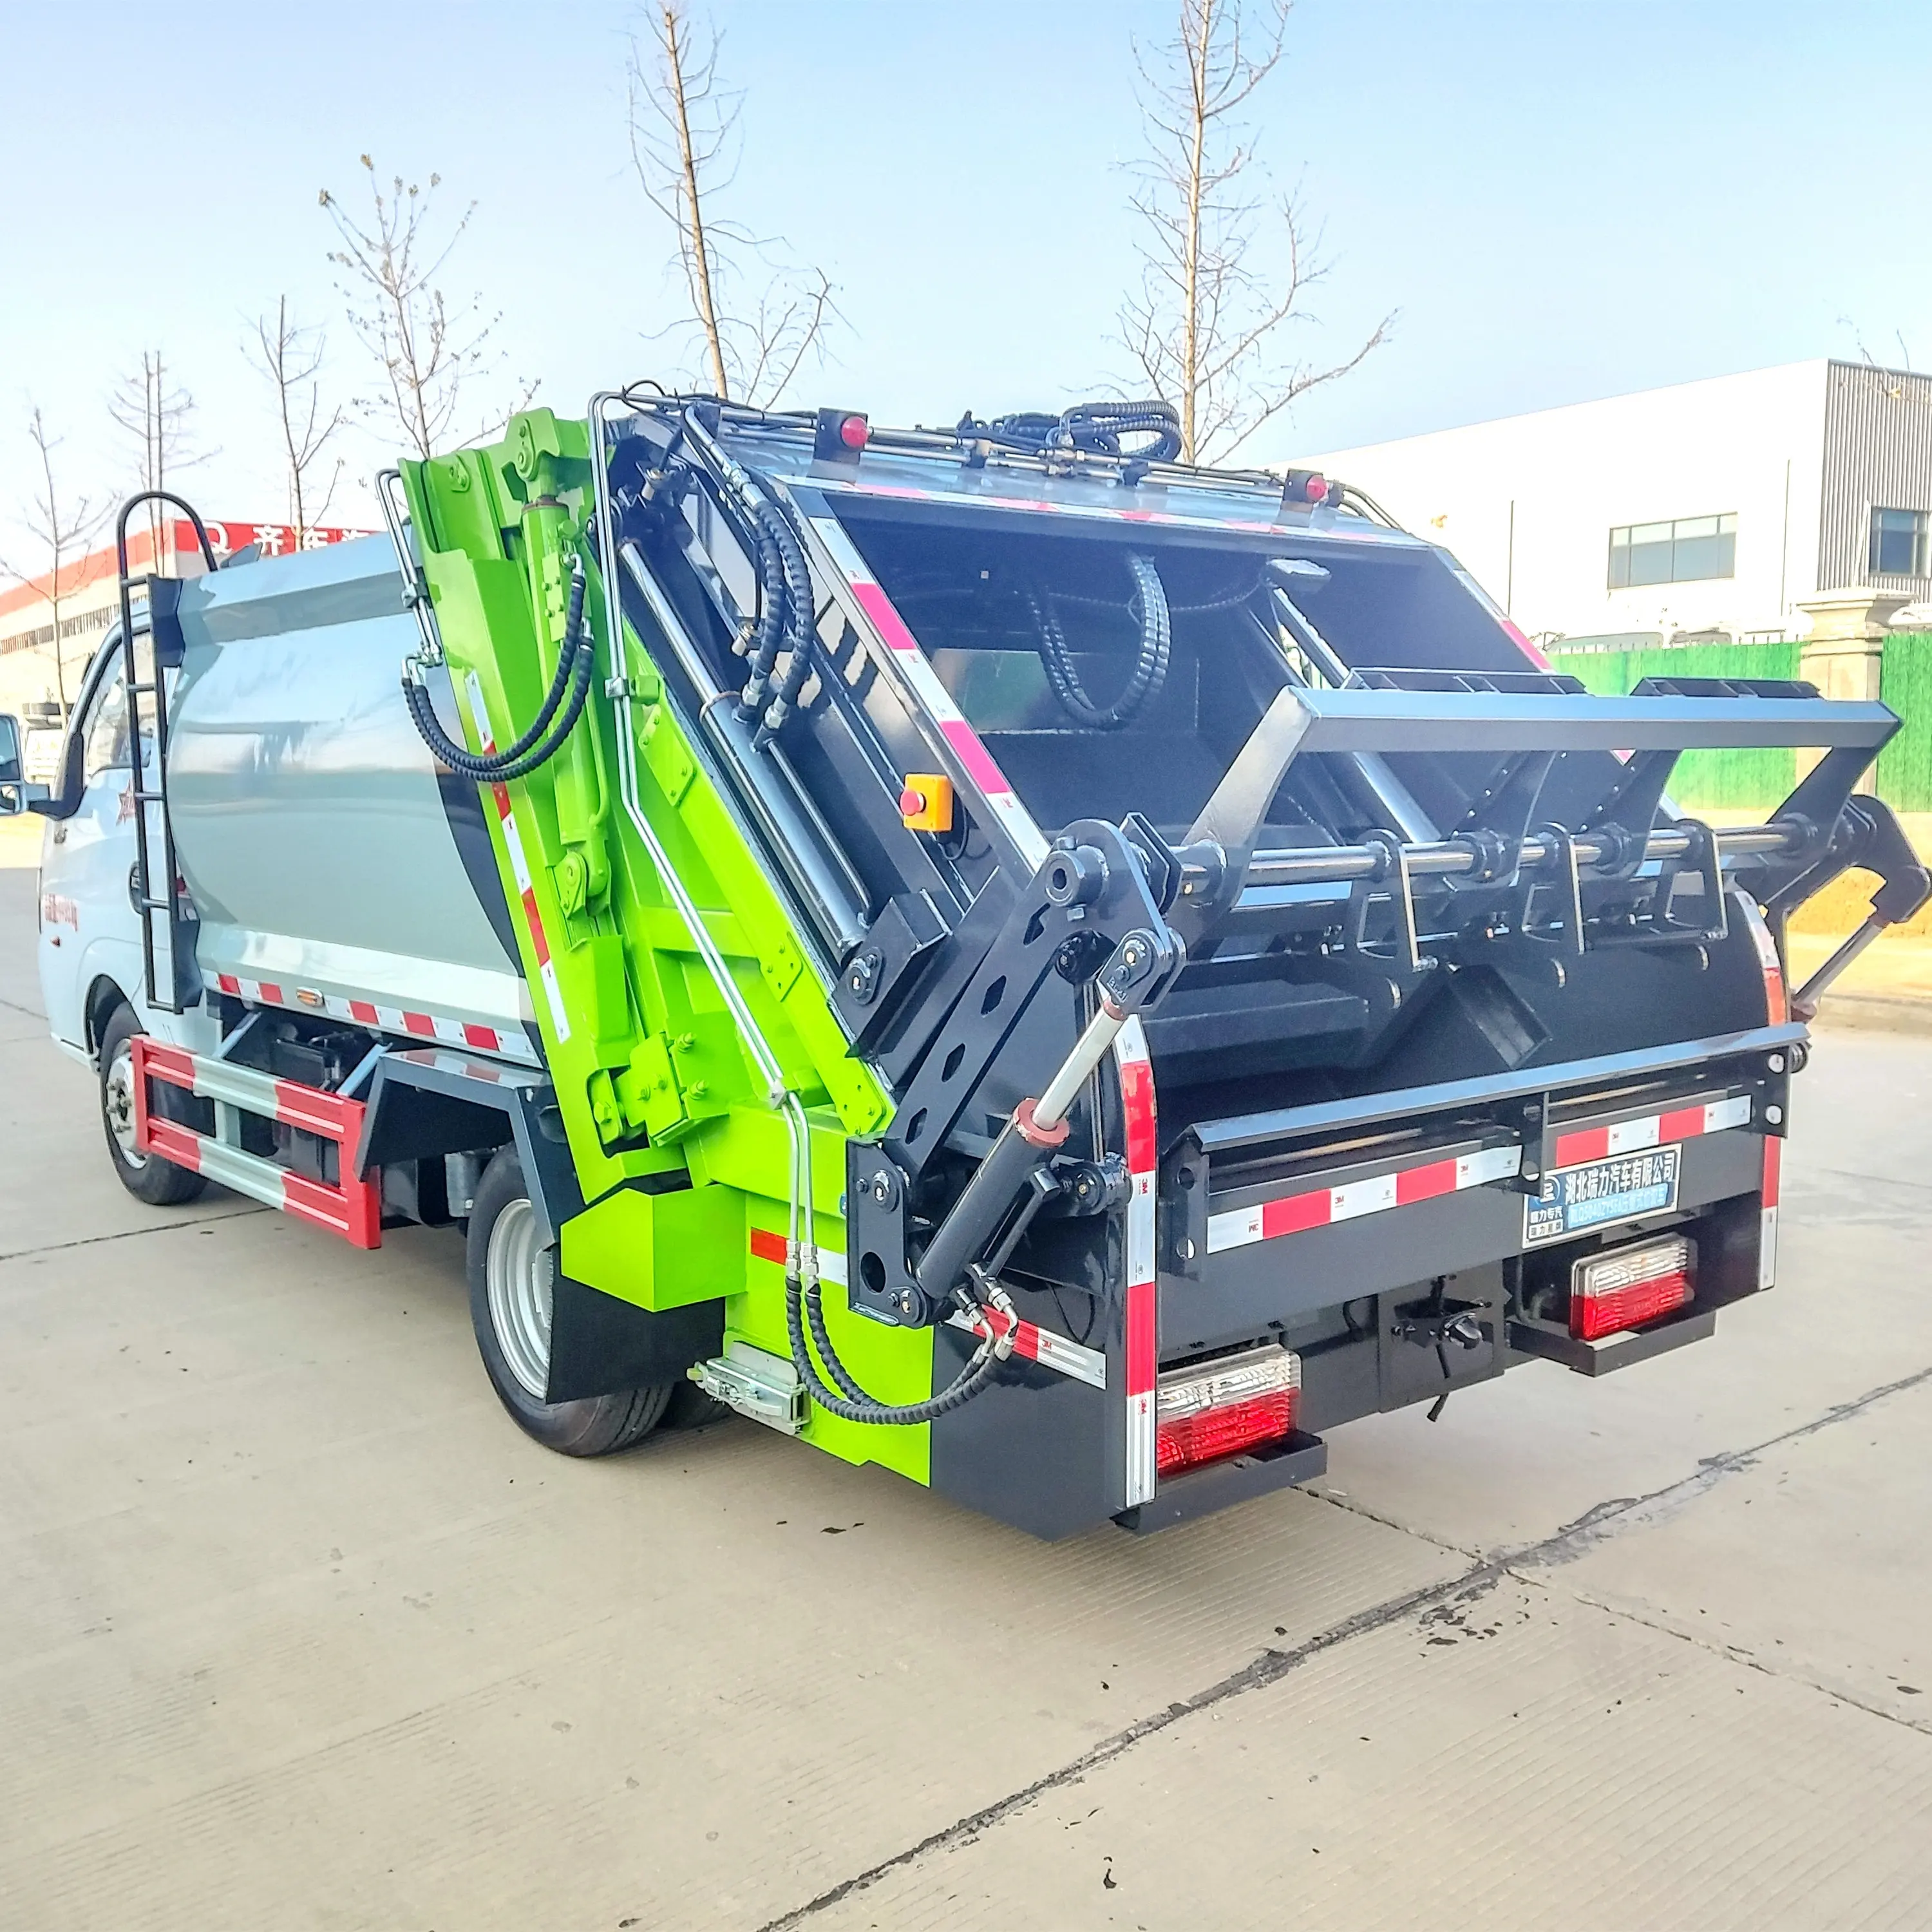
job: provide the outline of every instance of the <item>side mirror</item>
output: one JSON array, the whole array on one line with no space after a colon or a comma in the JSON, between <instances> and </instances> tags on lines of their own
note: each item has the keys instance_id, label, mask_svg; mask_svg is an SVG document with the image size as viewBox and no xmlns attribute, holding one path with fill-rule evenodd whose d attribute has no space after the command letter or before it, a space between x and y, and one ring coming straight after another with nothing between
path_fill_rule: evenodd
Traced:
<instances>
[{"instance_id":1,"label":"side mirror","mask_svg":"<svg viewBox=\"0 0 1932 1932\"><path fill-rule=\"evenodd\" d=\"M22 779L25 735L20 719L14 714L0 713L0 785L18 784Z\"/></svg>"},{"instance_id":2,"label":"side mirror","mask_svg":"<svg viewBox=\"0 0 1932 1932\"><path fill-rule=\"evenodd\" d=\"M34 810L49 800L52 794L45 784L22 781L15 782L0 782L0 818L16 816Z\"/></svg>"}]
</instances>

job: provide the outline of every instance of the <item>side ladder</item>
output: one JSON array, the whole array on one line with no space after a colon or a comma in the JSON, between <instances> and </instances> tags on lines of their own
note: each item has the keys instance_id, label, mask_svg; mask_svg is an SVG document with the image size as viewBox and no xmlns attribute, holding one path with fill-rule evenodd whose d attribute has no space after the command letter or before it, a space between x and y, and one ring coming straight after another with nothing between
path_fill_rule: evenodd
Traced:
<instances>
[{"instance_id":1,"label":"side ladder","mask_svg":"<svg viewBox=\"0 0 1932 1932\"><path fill-rule=\"evenodd\" d=\"M140 922L145 994L150 1010L180 1013L200 998L190 921L184 912L167 800L167 673L180 667L183 646L176 613L182 580L152 572L140 580L148 592L146 631L150 641L148 676L142 677L137 650L133 596L138 581L130 575L127 530L130 513L145 502L173 505L190 520L208 572L218 566L202 519L189 503L166 490L147 490L129 497L122 506L116 525L122 676L131 769L130 794L136 847L132 895ZM152 701L152 733L144 728L143 700Z\"/></svg>"}]
</instances>

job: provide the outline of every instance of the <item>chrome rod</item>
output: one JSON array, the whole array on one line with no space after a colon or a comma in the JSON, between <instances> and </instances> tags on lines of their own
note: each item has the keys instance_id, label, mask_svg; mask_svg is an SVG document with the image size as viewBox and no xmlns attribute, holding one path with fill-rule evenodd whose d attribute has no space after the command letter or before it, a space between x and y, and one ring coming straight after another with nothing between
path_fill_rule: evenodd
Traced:
<instances>
[{"instance_id":1,"label":"chrome rod","mask_svg":"<svg viewBox=\"0 0 1932 1932\"><path fill-rule=\"evenodd\" d=\"M1368 846L1341 846L1257 851L1244 880L1244 889L1310 883L1343 883L1376 877L1387 865L1386 848ZM1761 826L1718 829L1714 834L1721 858L1728 862L1795 851L1805 835L1796 826ZM1481 860L1474 847L1452 840L1408 845L1404 854L1412 878L1455 876L1476 870ZM1652 832L1644 848L1645 863L1682 858L1693 850L1693 836L1673 828ZM1534 872L1552 868L1561 858L1561 842L1533 836L1521 842L1517 862L1520 871ZM1578 868L1588 872L1616 860L1614 843L1582 834L1572 842Z\"/></svg>"}]
</instances>

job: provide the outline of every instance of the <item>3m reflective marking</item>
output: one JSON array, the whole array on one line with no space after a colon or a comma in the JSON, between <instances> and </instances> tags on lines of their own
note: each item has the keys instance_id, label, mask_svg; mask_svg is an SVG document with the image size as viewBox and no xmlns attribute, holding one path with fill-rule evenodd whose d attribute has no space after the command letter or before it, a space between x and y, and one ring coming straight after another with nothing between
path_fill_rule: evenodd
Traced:
<instances>
[{"instance_id":1,"label":"3m reflective marking","mask_svg":"<svg viewBox=\"0 0 1932 1932\"><path fill-rule=\"evenodd\" d=\"M1318 1189L1209 1216L1207 1247L1210 1254L1400 1207L1515 1176L1521 1170L1522 1148L1514 1146L1483 1150L1328 1188Z\"/></svg>"},{"instance_id":2,"label":"3m reflective marking","mask_svg":"<svg viewBox=\"0 0 1932 1932\"><path fill-rule=\"evenodd\" d=\"M1158 1294L1156 1270L1156 1171L1158 1144L1156 1094L1150 1060L1141 1020L1132 1016L1117 1035L1114 1050L1122 1096L1130 1189L1126 1212L1125 1242L1126 1274L1124 1348L1126 1400L1124 1496L1126 1506L1152 1499L1156 1488L1157 1442L1156 1389L1158 1362Z\"/></svg>"},{"instance_id":3,"label":"3m reflective marking","mask_svg":"<svg viewBox=\"0 0 1932 1932\"><path fill-rule=\"evenodd\" d=\"M1571 1130L1556 1137L1551 1165L1558 1168L1663 1144L1669 1144L1730 1129L1749 1126L1752 1119L1752 1102L1749 1094L1738 1094L1611 1125Z\"/></svg>"},{"instance_id":4,"label":"3m reflective marking","mask_svg":"<svg viewBox=\"0 0 1932 1932\"><path fill-rule=\"evenodd\" d=\"M538 1065L539 1058L521 1030L512 1030L413 1010L398 1009L356 998L312 994L302 1003L312 1010L388 1033L418 1038L433 1038L451 1045L467 1046L529 1065ZM287 990L280 986L224 973L216 974L216 985L224 994L258 1004L286 1006L289 1003Z\"/></svg>"},{"instance_id":5,"label":"3m reflective marking","mask_svg":"<svg viewBox=\"0 0 1932 1932\"><path fill-rule=\"evenodd\" d=\"M1758 1285L1760 1292L1773 1287L1775 1280L1778 1214L1781 1184L1781 1138L1767 1136L1764 1142L1760 1196L1760 1245Z\"/></svg>"},{"instance_id":6,"label":"3m reflective marking","mask_svg":"<svg viewBox=\"0 0 1932 1932\"><path fill-rule=\"evenodd\" d=\"M506 785L494 782L488 787L502 828L512 866L557 1040L565 1042L571 1037L571 1029L539 908L534 897L532 878L521 836ZM464 688L478 751L485 758L493 754L496 748L480 681L473 670L466 674Z\"/></svg>"},{"instance_id":7,"label":"3m reflective marking","mask_svg":"<svg viewBox=\"0 0 1932 1932\"><path fill-rule=\"evenodd\" d=\"M363 1103L137 1035L132 1042L136 1144L140 1151L207 1176L252 1198L324 1228L364 1250L381 1246L380 1178L356 1178L349 1171L351 1151L361 1137L365 1111ZM343 1178L335 1186L292 1172L271 1158L249 1152L154 1112L148 1086L154 1078L302 1129L338 1145Z\"/></svg>"},{"instance_id":8,"label":"3m reflective marking","mask_svg":"<svg viewBox=\"0 0 1932 1932\"><path fill-rule=\"evenodd\" d=\"M1046 860L1048 842L980 737L966 721L908 627L836 518L811 518L812 526L867 618L886 646L916 701L927 712L964 772L1001 823L1027 863L1036 867Z\"/></svg>"}]
</instances>

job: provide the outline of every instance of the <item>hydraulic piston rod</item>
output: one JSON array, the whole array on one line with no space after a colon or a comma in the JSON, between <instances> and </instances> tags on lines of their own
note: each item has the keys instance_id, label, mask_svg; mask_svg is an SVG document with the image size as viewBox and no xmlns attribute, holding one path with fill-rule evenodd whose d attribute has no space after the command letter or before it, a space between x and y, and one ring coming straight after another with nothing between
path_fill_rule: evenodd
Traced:
<instances>
[{"instance_id":1,"label":"hydraulic piston rod","mask_svg":"<svg viewBox=\"0 0 1932 1932\"><path fill-rule=\"evenodd\" d=\"M1386 845L1362 845L1258 851L1252 858L1244 883L1244 896L1256 888L1308 883L1343 883L1379 876L1388 863ZM1720 857L1727 861L1800 852L1815 829L1794 820L1788 824L1717 829L1713 834ZM1408 844L1403 849L1408 869L1413 878L1459 875L1478 871L1485 856L1473 841L1451 840ZM1582 833L1570 842L1580 871L1628 863L1628 847L1619 840ZM1693 850L1695 836L1685 831L1666 828L1651 832L1643 849L1644 863L1682 858ZM1520 843L1516 857L1517 870L1533 872L1555 866L1562 860L1562 842L1534 835Z\"/></svg>"}]
</instances>

